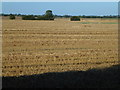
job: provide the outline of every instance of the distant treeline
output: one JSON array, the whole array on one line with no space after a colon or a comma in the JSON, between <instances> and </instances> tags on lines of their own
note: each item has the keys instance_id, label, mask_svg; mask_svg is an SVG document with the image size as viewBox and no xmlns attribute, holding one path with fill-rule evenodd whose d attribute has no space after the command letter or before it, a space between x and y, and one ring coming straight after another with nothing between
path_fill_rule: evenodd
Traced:
<instances>
[{"instance_id":1,"label":"distant treeline","mask_svg":"<svg viewBox=\"0 0 120 90\"><path fill-rule=\"evenodd\" d=\"M119 17L120 19L120 15L116 15L102 16L89 16L83 15L78 17L83 18L118 18ZM38 17L40 19L42 19L46 16L42 15L31 15L17 14L12 14L12 15L16 16L27 17L31 17L32 19L36 19ZM54 18L68 18L72 17L72 15L54 15ZM0 14L0 16L10 16L11 14Z\"/></svg>"},{"instance_id":2,"label":"distant treeline","mask_svg":"<svg viewBox=\"0 0 120 90\"><path fill-rule=\"evenodd\" d=\"M10 19L15 19L17 15L18 16L21 16L22 18L22 20L54 20L54 15L53 15L51 10L47 10L45 14L43 15L29 15L15 14L1 14L1 16L9 16Z\"/></svg>"},{"instance_id":3,"label":"distant treeline","mask_svg":"<svg viewBox=\"0 0 120 90\"><path fill-rule=\"evenodd\" d=\"M83 18L118 18L118 16L117 15L113 15L112 17L112 15L108 16L89 16L81 15L83 16L79 15L78 17ZM60 15L55 15L55 17L68 18L73 17L70 15L62 15L64 16ZM120 17L120 16L119 15L119 17Z\"/></svg>"}]
</instances>

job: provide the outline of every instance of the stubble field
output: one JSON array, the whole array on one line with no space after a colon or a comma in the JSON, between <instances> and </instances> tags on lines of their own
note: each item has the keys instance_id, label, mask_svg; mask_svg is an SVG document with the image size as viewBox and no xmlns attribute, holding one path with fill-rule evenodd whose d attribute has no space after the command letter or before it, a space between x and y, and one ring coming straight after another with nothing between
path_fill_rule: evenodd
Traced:
<instances>
[{"instance_id":1,"label":"stubble field","mask_svg":"<svg viewBox=\"0 0 120 90\"><path fill-rule=\"evenodd\" d=\"M50 72L55 72L76 71L85 71L89 69L98 68L103 68L110 67L110 66L118 64L118 27L117 20L115 19L83 19L79 22L80 21L72 21L72 22L67 19L57 19L54 21L45 21L17 20L13 20L3 19L2 38L2 75L5 76L16 76L27 75L40 74Z\"/></svg>"}]
</instances>

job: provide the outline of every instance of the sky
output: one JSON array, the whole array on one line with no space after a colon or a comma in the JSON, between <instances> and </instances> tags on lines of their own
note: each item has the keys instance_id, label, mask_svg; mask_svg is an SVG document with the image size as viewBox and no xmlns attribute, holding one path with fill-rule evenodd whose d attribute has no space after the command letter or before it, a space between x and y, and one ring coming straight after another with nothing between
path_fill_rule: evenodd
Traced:
<instances>
[{"instance_id":1,"label":"sky","mask_svg":"<svg viewBox=\"0 0 120 90\"><path fill-rule=\"evenodd\" d=\"M2 2L119 2L120 0L2 0Z\"/></svg>"},{"instance_id":2,"label":"sky","mask_svg":"<svg viewBox=\"0 0 120 90\"><path fill-rule=\"evenodd\" d=\"M40 15L44 14L46 10L52 10L53 12L53 14L58 15L95 15L99 16L106 15L117 15L118 13L118 2L2 2L2 13L11 14L9 13L16 14L29 14Z\"/></svg>"}]
</instances>

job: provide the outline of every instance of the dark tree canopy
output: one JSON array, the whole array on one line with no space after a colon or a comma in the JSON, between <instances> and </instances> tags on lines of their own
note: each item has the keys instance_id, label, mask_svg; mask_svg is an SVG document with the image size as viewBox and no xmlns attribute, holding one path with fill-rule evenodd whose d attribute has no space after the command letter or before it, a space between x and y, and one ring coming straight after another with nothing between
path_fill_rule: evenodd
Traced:
<instances>
[{"instance_id":1,"label":"dark tree canopy","mask_svg":"<svg viewBox=\"0 0 120 90\"><path fill-rule=\"evenodd\" d=\"M72 21L80 21L80 17L78 16L73 16L69 19Z\"/></svg>"},{"instance_id":2,"label":"dark tree canopy","mask_svg":"<svg viewBox=\"0 0 120 90\"><path fill-rule=\"evenodd\" d=\"M52 14L52 10L48 10L47 9L46 14Z\"/></svg>"},{"instance_id":3,"label":"dark tree canopy","mask_svg":"<svg viewBox=\"0 0 120 90\"><path fill-rule=\"evenodd\" d=\"M10 17L8 17L12 20L15 19L15 15L11 14L10 13Z\"/></svg>"},{"instance_id":4,"label":"dark tree canopy","mask_svg":"<svg viewBox=\"0 0 120 90\"><path fill-rule=\"evenodd\" d=\"M47 10L44 16L46 20L54 20L54 16L51 10Z\"/></svg>"}]
</instances>

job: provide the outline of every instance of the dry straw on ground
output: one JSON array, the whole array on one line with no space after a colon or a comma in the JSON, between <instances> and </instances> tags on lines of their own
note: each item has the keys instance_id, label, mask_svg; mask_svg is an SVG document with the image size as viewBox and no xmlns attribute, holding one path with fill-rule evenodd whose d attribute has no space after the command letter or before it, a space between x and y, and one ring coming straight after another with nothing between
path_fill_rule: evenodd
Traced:
<instances>
[{"instance_id":1,"label":"dry straw on ground","mask_svg":"<svg viewBox=\"0 0 120 90\"><path fill-rule=\"evenodd\" d=\"M23 20L13 20L3 19L3 55L2 66L3 76L13 76L28 75L39 74L49 72L53 72L76 71L83 71L94 68L102 68L109 67L112 65L118 64L118 39L117 20L113 19L80 19L83 21L74 21L72 22L67 19L57 19L54 21L33 21L27 20L29 21Z\"/></svg>"}]
</instances>

